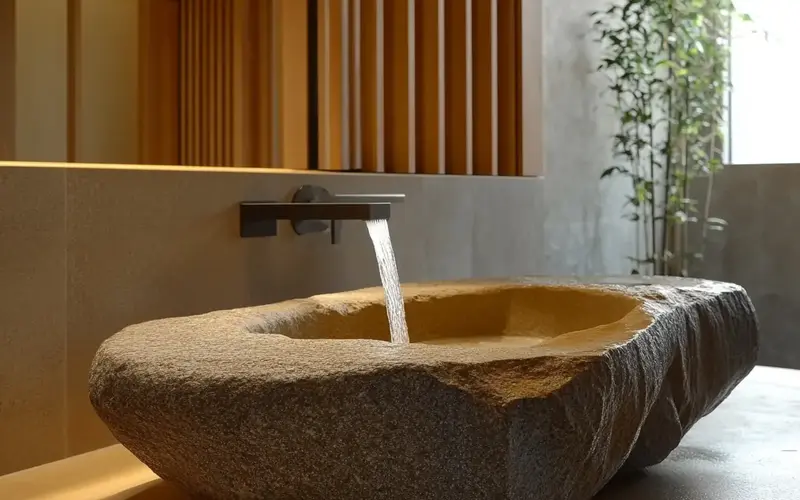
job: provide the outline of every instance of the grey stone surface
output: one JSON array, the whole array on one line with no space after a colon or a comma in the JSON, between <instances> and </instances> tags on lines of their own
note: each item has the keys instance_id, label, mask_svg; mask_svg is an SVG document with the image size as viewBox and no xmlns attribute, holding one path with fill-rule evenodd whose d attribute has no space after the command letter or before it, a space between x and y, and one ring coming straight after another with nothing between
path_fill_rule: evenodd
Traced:
<instances>
[{"instance_id":1,"label":"grey stone surface","mask_svg":"<svg viewBox=\"0 0 800 500\"><path fill-rule=\"evenodd\" d=\"M800 338L797 326L800 322L800 288L796 285L800 272L800 232L796 221L800 210L800 165L734 165L727 168L715 178L712 202L713 215L729 221L725 231L713 233L703 259L694 270L695 275L712 279L736 282L746 288L760 314L763 336L759 364L788 368L800 369ZM698 181L697 191L705 190L705 185Z\"/></svg>"},{"instance_id":2,"label":"grey stone surface","mask_svg":"<svg viewBox=\"0 0 800 500\"><path fill-rule=\"evenodd\" d=\"M758 366L751 373L713 413L693 427L676 450L662 463L649 469L628 474L619 474L595 500L797 500L800 481L800 405L800 371Z\"/></svg>"},{"instance_id":3,"label":"grey stone surface","mask_svg":"<svg viewBox=\"0 0 800 500\"><path fill-rule=\"evenodd\" d=\"M753 307L742 287L696 280L597 279L595 284L578 279L524 278L505 281L443 283L405 286L412 345L396 346L388 344L381 290L372 289L184 318L160 320L127 328L104 343L93 362L90 383L92 404L120 442L161 476L200 496L216 499L258 498L415 499L587 499L597 492L621 469L639 469L663 461L694 423L716 407L753 367L757 353L758 327ZM430 344L436 339L501 334L534 337L542 341L534 347L496 347Z\"/></svg>"}]
</instances>

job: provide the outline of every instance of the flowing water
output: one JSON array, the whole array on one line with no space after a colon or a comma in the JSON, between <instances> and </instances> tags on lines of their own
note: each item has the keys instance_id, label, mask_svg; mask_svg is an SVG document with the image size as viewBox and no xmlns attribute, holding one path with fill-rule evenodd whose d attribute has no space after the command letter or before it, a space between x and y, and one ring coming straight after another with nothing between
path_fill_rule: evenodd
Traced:
<instances>
[{"instance_id":1,"label":"flowing water","mask_svg":"<svg viewBox=\"0 0 800 500\"><path fill-rule=\"evenodd\" d=\"M404 303L395 256L393 249L387 220L371 220L366 222L367 227L374 246L382 284L384 289L386 306L392 343L401 344L410 343L405 315Z\"/></svg>"}]
</instances>

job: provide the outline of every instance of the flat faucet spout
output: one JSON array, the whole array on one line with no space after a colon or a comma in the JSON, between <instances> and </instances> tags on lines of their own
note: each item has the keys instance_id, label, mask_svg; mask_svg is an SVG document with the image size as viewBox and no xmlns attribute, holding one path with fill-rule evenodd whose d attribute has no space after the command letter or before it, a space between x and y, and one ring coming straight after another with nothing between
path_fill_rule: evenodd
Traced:
<instances>
[{"instance_id":1,"label":"flat faucet spout","mask_svg":"<svg viewBox=\"0 0 800 500\"><path fill-rule=\"evenodd\" d=\"M306 185L299 188L294 194L291 202L256 201L240 203L240 237L245 238L272 236L277 235L277 221L282 220L291 221L295 233L299 235L322 232L330 229L332 244L338 243L340 238L340 229L339 222L345 220L388 220L391 215L391 203L404 202L405 194L353 194L333 195L320 186Z\"/></svg>"}]
</instances>

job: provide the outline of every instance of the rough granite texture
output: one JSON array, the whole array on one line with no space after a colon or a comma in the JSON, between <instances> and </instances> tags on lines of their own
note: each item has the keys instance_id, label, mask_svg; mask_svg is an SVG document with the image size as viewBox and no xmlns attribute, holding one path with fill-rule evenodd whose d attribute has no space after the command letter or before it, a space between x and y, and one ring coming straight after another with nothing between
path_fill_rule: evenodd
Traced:
<instances>
[{"instance_id":1,"label":"rough granite texture","mask_svg":"<svg viewBox=\"0 0 800 500\"><path fill-rule=\"evenodd\" d=\"M488 499L586 500L592 497L622 468L640 469L664 460L696 421L714 409L753 368L757 355L758 327L754 309L745 291L736 285L688 279L595 278L591 281L568 278L522 278L500 281L404 285L412 345L390 345L381 289L371 289L185 318L164 319L130 327L104 342L97 354L90 375L90 398L98 413L122 444L160 475L203 499L457 500ZM543 340L533 347L490 347L424 344L430 340L504 334L533 336Z\"/></svg>"}]
</instances>

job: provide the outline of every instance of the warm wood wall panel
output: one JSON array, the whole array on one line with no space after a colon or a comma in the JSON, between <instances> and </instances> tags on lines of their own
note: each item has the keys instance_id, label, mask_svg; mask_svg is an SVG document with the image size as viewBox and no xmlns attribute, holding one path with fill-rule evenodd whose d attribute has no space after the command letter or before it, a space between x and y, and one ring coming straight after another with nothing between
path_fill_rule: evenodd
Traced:
<instances>
[{"instance_id":1,"label":"warm wood wall panel","mask_svg":"<svg viewBox=\"0 0 800 500\"><path fill-rule=\"evenodd\" d=\"M178 21L161 20L158 30L171 22L177 23L177 43L162 35L146 37L151 47L175 45L179 48L175 91L179 112L178 155L182 164L307 168L313 163L326 170L359 170L374 172L480 175L537 175L541 173L541 108L540 55L541 9L540 0L211 0L142 0L149 4L170 3L178 6ZM315 89L308 88L309 5L316 5L315 47L317 56ZM167 124L149 125L163 113L149 115L147 125L163 131ZM169 58L163 55L155 59L164 75ZM165 107L169 99L148 96L149 100ZM308 152L318 155L309 163Z\"/></svg>"},{"instance_id":2,"label":"warm wood wall panel","mask_svg":"<svg viewBox=\"0 0 800 500\"><path fill-rule=\"evenodd\" d=\"M519 96L521 83L519 77L519 36L520 32L518 20L520 4L520 0L497 0L497 89L498 107L497 111L498 171L500 175L517 175L520 160L519 149L520 144L519 111L520 100Z\"/></svg>"},{"instance_id":3,"label":"warm wood wall panel","mask_svg":"<svg viewBox=\"0 0 800 500\"><path fill-rule=\"evenodd\" d=\"M497 175L498 171L498 66L497 62L498 52L497 14L498 0L472 0L473 6L472 38L473 52L473 125L474 173L478 175Z\"/></svg>"},{"instance_id":4,"label":"warm wood wall panel","mask_svg":"<svg viewBox=\"0 0 800 500\"><path fill-rule=\"evenodd\" d=\"M196 165L307 168L307 98L306 33L307 9L305 3L294 0L140 0L140 93L141 107L140 154L142 163Z\"/></svg>"},{"instance_id":5,"label":"warm wood wall panel","mask_svg":"<svg viewBox=\"0 0 800 500\"><path fill-rule=\"evenodd\" d=\"M341 170L351 168L349 155L350 143L349 135L351 126L350 115L350 68L351 58L349 38L350 34L350 0L319 0L319 22L318 51L321 56L318 61L319 87L320 134L319 163L321 170Z\"/></svg>"},{"instance_id":6,"label":"warm wood wall panel","mask_svg":"<svg viewBox=\"0 0 800 500\"><path fill-rule=\"evenodd\" d=\"M147 164L181 164L180 130L181 126L180 107L180 2L173 0L140 0L139 59L139 100L140 107L139 132L140 162Z\"/></svg>"},{"instance_id":7,"label":"warm wood wall panel","mask_svg":"<svg viewBox=\"0 0 800 500\"><path fill-rule=\"evenodd\" d=\"M415 0L384 0L385 9L384 30L385 110L388 118L385 122L386 171L396 173L415 173L415 115L417 111L415 93Z\"/></svg>"},{"instance_id":8,"label":"warm wood wall panel","mask_svg":"<svg viewBox=\"0 0 800 500\"><path fill-rule=\"evenodd\" d=\"M445 37L445 74L446 152L446 172L452 174L472 174L473 160L472 127L473 123L472 106L472 91L473 87L472 76L472 4L470 0L446 0L445 9L446 20Z\"/></svg>"},{"instance_id":9,"label":"warm wood wall panel","mask_svg":"<svg viewBox=\"0 0 800 500\"><path fill-rule=\"evenodd\" d=\"M0 160L15 160L16 126L16 71L10 72L6 71L0 81ZM16 49L16 15L15 2L0 1L0 68L16 68L17 62Z\"/></svg>"},{"instance_id":10,"label":"warm wood wall panel","mask_svg":"<svg viewBox=\"0 0 800 500\"><path fill-rule=\"evenodd\" d=\"M416 134L417 172L431 174L444 173L445 159L445 39L445 0L431 0L418 3L416 11L416 100L417 107L416 120Z\"/></svg>"},{"instance_id":11,"label":"warm wood wall panel","mask_svg":"<svg viewBox=\"0 0 800 500\"><path fill-rule=\"evenodd\" d=\"M361 96L359 104L361 121L359 135L361 147L362 170L369 172L383 172L385 168L385 146L383 133L385 116L384 109L384 0L355 0L359 3L358 20L360 35L357 40L358 46L354 52L358 54L361 72L358 77L360 84Z\"/></svg>"},{"instance_id":12,"label":"warm wood wall panel","mask_svg":"<svg viewBox=\"0 0 800 500\"><path fill-rule=\"evenodd\" d=\"M520 146L522 142L522 53L520 49L522 0L319 0L319 26L320 168L336 170L352 168L375 172L481 175L531 175L532 170L523 170ZM528 38L536 33L528 25Z\"/></svg>"},{"instance_id":13,"label":"warm wood wall panel","mask_svg":"<svg viewBox=\"0 0 800 500\"><path fill-rule=\"evenodd\" d=\"M184 163L192 165L235 165L233 150L234 140L234 95L232 83L234 68L234 53L233 48L235 33L234 11L240 2L226 0L193 0L181 2L180 10L181 20L181 63L181 158Z\"/></svg>"}]
</instances>

